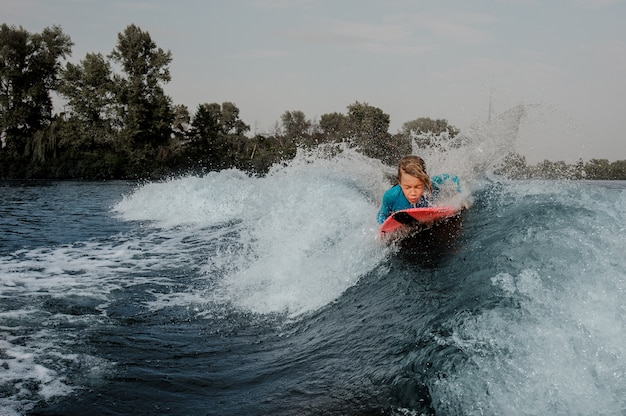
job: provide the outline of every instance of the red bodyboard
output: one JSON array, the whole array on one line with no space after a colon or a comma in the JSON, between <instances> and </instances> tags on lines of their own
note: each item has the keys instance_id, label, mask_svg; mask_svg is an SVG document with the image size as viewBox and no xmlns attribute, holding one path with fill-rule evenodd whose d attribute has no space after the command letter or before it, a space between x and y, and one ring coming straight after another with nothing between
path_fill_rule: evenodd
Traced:
<instances>
[{"instance_id":1,"label":"red bodyboard","mask_svg":"<svg viewBox=\"0 0 626 416\"><path fill-rule=\"evenodd\" d=\"M448 206L432 206L434 207L416 208L412 208L395 212L387 218L380 228L380 233L383 234L395 231L403 227L407 226L409 227L421 224L428 224L447 218L452 217L460 213L459 209Z\"/></svg>"}]
</instances>

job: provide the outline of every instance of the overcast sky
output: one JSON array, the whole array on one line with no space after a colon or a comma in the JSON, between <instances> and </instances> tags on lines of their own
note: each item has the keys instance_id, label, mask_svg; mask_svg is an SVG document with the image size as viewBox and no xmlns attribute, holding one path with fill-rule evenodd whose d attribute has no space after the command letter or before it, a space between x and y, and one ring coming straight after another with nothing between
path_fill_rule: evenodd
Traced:
<instances>
[{"instance_id":1,"label":"overcast sky","mask_svg":"<svg viewBox=\"0 0 626 416\"><path fill-rule=\"evenodd\" d=\"M172 52L171 81L165 88L176 104L186 104L193 115L199 103L232 101L241 110L240 118L258 133L269 132L285 111L299 110L315 122L324 113L345 112L347 106L357 101L380 108L391 117L391 133L397 132L404 122L420 117L443 118L462 130L488 119L490 98L494 114L519 104L535 104L523 123L518 150L531 161L603 158L611 160L626 160L626 0L203 0L0 0L0 21L36 32L56 24L75 42L71 61L77 62L90 52L110 53L116 45L118 35L132 22L148 33L159 47Z\"/></svg>"}]
</instances>

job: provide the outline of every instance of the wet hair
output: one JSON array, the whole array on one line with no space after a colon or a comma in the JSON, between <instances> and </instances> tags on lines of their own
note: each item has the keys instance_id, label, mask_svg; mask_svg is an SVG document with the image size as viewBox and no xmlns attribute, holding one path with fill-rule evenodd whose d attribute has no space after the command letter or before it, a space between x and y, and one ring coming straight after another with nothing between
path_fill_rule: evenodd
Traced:
<instances>
[{"instance_id":1,"label":"wet hair","mask_svg":"<svg viewBox=\"0 0 626 416\"><path fill-rule=\"evenodd\" d=\"M410 155L402 158L399 162L399 168L402 168L409 165L414 164L418 165L423 172L425 173L427 172L426 167L425 161L420 157L415 155ZM399 174L400 176L400 171Z\"/></svg>"},{"instance_id":2,"label":"wet hair","mask_svg":"<svg viewBox=\"0 0 626 416\"><path fill-rule=\"evenodd\" d=\"M420 179L424 183L425 189L426 187L431 194L433 192L431 182L429 177L426 172L426 166L424 160L418 156L413 155L409 156L406 156L401 159L399 163L398 170L398 182L399 182L403 174L407 174L416 178Z\"/></svg>"}]
</instances>

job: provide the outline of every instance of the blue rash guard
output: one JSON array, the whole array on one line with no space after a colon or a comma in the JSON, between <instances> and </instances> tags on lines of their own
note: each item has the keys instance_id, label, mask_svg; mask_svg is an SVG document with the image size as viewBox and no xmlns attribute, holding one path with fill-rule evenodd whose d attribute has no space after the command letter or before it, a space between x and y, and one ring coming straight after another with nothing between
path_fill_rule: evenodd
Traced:
<instances>
[{"instance_id":1,"label":"blue rash guard","mask_svg":"<svg viewBox=\"0 0 626 416\"><path fill-rule=\"evenodd\" d=\"M378 223L381 224L393 213L397 211L412 208L428 207L429 205L428 201L423 195L416 204L410 204L404 195L399 184L397 184L385 192L382 199L382 203L377 218ZM457 192L461 192L461 187L459 177L447 174L443 174L441 175L436 175L430 178L433 191L432 197L436 197L440 189L444 182L450 180L455 186Z\"/></svg>"}]
</instances>

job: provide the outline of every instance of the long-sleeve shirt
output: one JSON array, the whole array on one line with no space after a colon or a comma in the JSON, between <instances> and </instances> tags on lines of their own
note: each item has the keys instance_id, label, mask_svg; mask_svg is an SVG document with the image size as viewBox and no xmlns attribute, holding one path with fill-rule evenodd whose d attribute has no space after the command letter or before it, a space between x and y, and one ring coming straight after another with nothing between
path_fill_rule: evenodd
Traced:
<instances>
[{"instance_id":1,"label":"long-sleeve shirt","mask_svg":"<svg viewBox=\"0 0 626 416\"><path fill-rule=\"evenodd\" d=\"M423 194L416 204L411 204L404 195L399 184L387 190L383 196L381 207L378 213L377 220L380 225L394 212L410 208L429 207L429 198L427 199ZM433 188L433 193L432 197L436 197L444 182L449 180L455 185L457 192L461 192L461 187L459 177L447 174L437 175L431 177L431 184Z\"/></svg>"}]
</instances>

